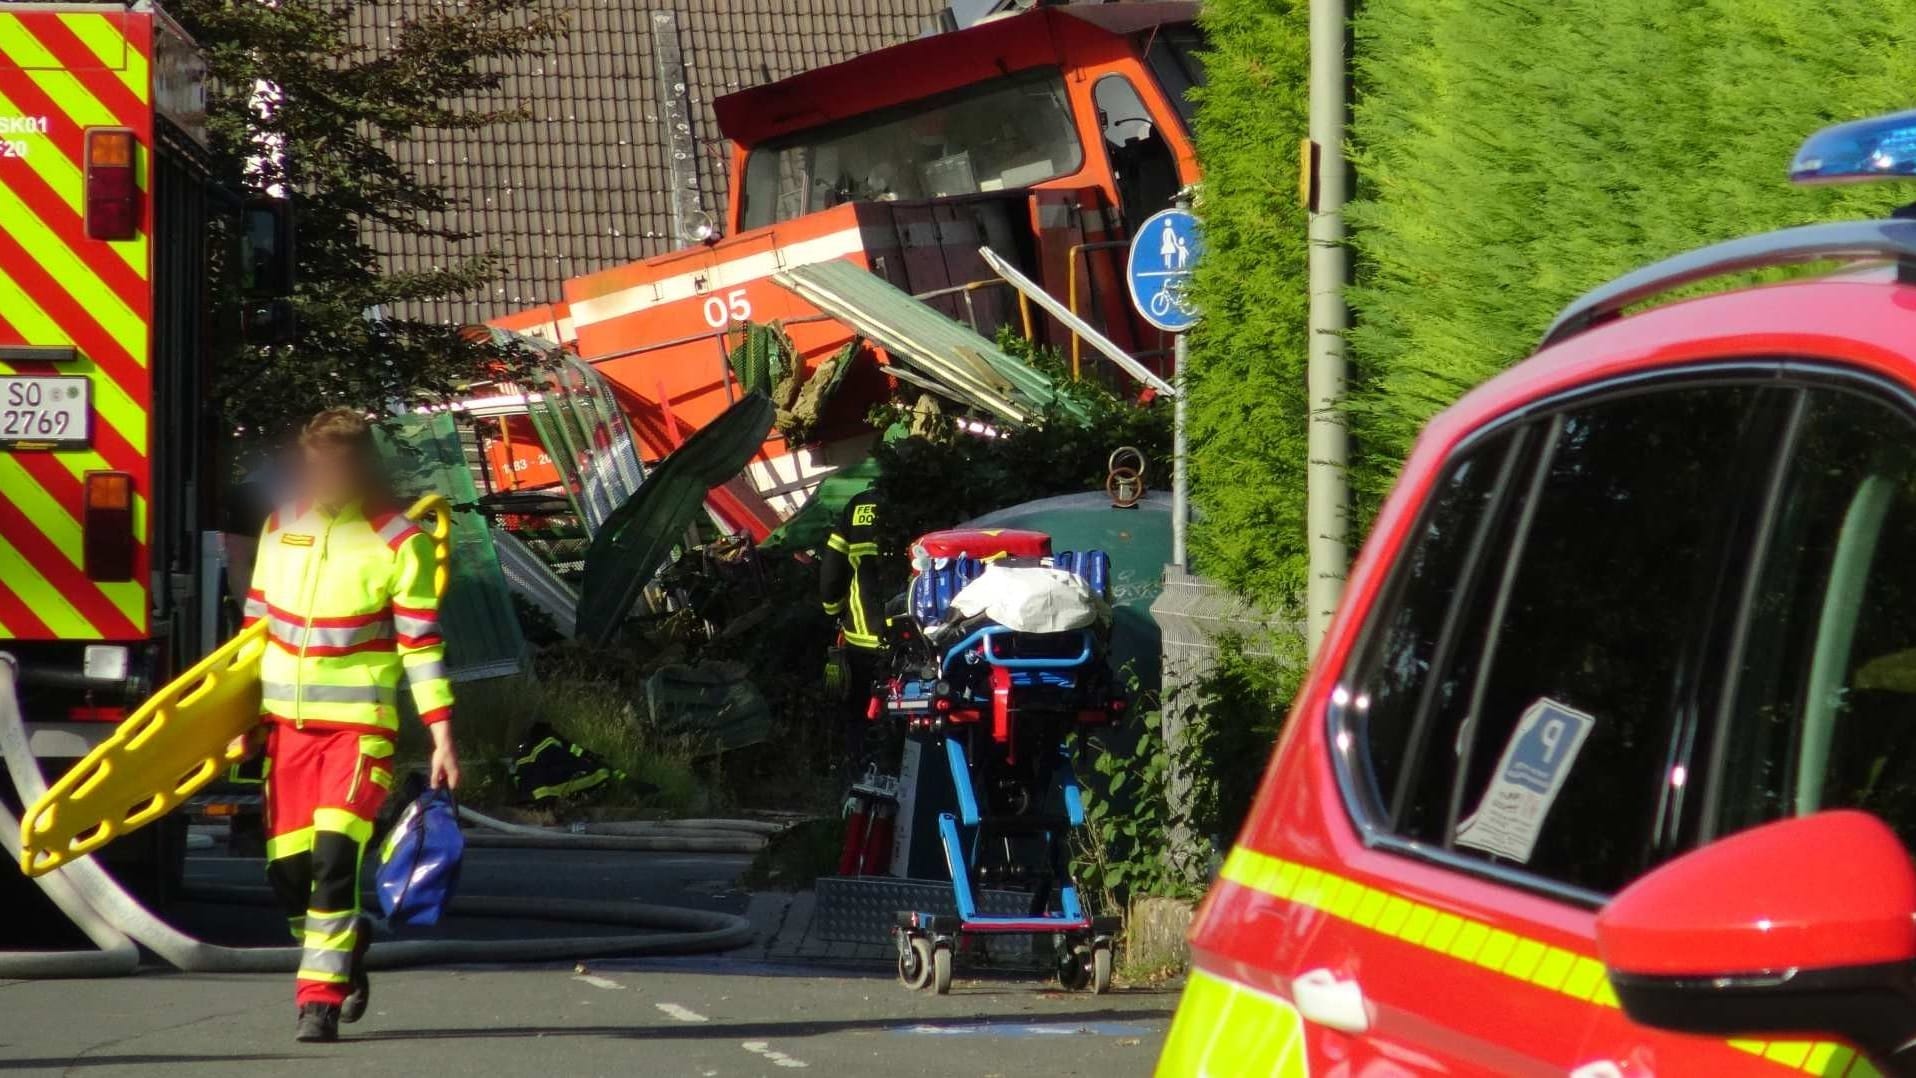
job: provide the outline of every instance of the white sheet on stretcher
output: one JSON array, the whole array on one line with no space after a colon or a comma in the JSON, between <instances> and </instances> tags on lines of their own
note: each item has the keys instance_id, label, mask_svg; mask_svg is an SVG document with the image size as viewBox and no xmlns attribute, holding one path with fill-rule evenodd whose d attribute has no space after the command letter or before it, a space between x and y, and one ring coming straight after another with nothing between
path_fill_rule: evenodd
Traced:
<instances>
[{"instance_id":1,"label":"white sheet on stretcher","mask_svg":"<svg viewBox=\"0 0 1916 1078\"><path fill-rule=\"evenodd\" d=\"M1086 628L1110 619L1109 606L1076 574L1051 567L990 565L951 600L951 608L967 620L980 614L1016 632L1048 633Z\"/></svg>"}]
</instances>

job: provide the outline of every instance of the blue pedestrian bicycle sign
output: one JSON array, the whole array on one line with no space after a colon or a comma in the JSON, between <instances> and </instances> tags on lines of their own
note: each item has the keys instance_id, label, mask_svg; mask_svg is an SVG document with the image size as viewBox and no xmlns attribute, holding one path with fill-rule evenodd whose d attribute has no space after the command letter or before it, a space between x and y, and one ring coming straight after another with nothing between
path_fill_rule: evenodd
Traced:
<instances>
[{"instance_id":1,"label":"blue pedestrian bicycle sign","mask_svg":"<svg viewBox=\"0 0 1916 1078\"><path fill-rule=\"evenodd\" d=\"M1189 281L1202 250L1197 218L1187 210L1169 208L1148 218L1135 233L1127 260L1127 286L1136 309L1151 324L1168 332L1181 332L1193 326L1199 315L1189 296Z\"/></svg>"}]
</instances>

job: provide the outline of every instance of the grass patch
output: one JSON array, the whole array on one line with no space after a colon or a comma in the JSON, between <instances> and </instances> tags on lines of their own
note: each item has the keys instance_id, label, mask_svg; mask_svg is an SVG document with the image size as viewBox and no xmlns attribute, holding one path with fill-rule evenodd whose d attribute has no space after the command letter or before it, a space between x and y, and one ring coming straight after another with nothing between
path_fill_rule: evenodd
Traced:
<instances>
[{"instance_id":1,"label":"grass patch","mask_svg":"<svg viewBox=\"0 0 1916 1078\"><path fill-rule=\"evenodd\" d=\"M559 735L579 744L627 776L580 804L596 814L668 817L700 815L715 811L717 799L696 765L694 747L686 739L660 737L649 727L641 702L626 697L614 684L563 677L538 680L520 676L459 685L452 727L463 771L461 799L478 808L506 806L519 799L510 782L509 762L525 733L537 721L549 722ZM426 766L431 741L417 722L401 724L400 766Z\"/></svg>"}]
</instances>

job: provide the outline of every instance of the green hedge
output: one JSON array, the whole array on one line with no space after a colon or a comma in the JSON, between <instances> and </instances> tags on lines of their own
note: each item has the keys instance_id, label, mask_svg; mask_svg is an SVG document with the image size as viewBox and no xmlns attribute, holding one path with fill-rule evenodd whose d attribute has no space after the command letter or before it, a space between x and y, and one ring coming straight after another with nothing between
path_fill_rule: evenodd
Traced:
<instances>
[{"instance_id":1,"label":"green hedge","mask_svg":"<svg viewBox=\"0 0 1916 1078\"><path fill-rule=\"evenodd\" d=\"M1352 412L1359 443L1352 475L1367 519L1424 420L1469 388L1527 354L1559 307L1583 291L1647 261L1736 235L1828 218L1874 214L1916 196L1912 185L1803 189L1786 183L1786 166L1802 137L1826 123L1916 105L1916 6L1808 0L1497 0L1373 0L1359 5L1354 23L1356 100L1351 146L1361 196L1348 212L1357 261L1351 343L1358 380Z\"/></svg>"},{"instance_id":2,"label":"green hedge","mask_svg":"<svg viewBox=\"0 0 1916 1078\"><path fill-rule=\"evenodd\" d=\"M1353 477L1360 520L1367 521L1424 421L1463 392L1526 354L1558 308L1580 292L1644 262L1711 241L1817 219L1875 214L1916 196L1916 184L1800 189L1784 181L1789 156L1804 135L1829 122L1916 105L1916 6L1801 0L1359 0L1353 26L1355 111L1351 142L1359 199L1349 209L1357 277L1353 290ZM1292 609L1303 586L1305 224L1295 195L1297 141L1305 132L1307 40L1305 0L1209 0L1203 14L1214 46L1196 134L1206 174L1201 203L1210 248L1197 281L1207 317L1195 339L1191 389L1194 495L1205 516L1192 535L1198 569L1280 609Z\"/></svg>"},{"instance_id":3,"label":"green hedge","mask_svg":"<svg viewBox=\"0 0 1916 1078\"><path fill-rule=\"evenodd\" d=\"M1210 0L1201 14L1213 48L1207 59L1208 81L1196 123L1197 149L1206 171L1198 205L1208 249L1196 272L1195 293L1206 315L1193 337L1188 385L1192 486L1202 516L1191 531L1192 563L1200 571L1284 610L1295 607L1305 579L1304 533L1306 256L1305 219L1297 194L1298 146L1306 132L1307 4L1304 0Z\"/></svg>"}]
</instances>

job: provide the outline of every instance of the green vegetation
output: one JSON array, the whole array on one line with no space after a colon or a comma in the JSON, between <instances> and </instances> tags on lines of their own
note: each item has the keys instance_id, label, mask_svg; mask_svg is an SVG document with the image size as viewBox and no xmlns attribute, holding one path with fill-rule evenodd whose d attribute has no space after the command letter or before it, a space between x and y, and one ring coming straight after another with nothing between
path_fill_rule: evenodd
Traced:
<instances>
[{"instance_id":1,"label":"green vegetation","mask_svg":"<svg viewBox=\"0 0 1916 1078\"><path fill-rule=\"evenodd\" d=\"M1359 444L1352 476L1366 516L1383 496L1421 423L1467 389L1528 353L1557 309L1583 291L1650 260L1737 235L1821 219L1876 215L1912 195L1896 185L1804 189L1786 183L1785 168L1800 139L1827 123L1909 106L1916 65L1916 8L1780 0L1709 0L1692 4L1526 0L1490 5L1454 0L1375 0L1360 6L1355 22L1356 103L1352 145L1361 196L1349 211L1358 264L1351 343L1358 382L1352 408Z\"/></svg>"},{"instance_id":2,"label":"green vegetation","mask_svg":"<svg viewBox=\"0 0 1916 1078\"><path fill-rule=\"evenodd\" d=\"M1470 388L1525 356L1559 307L1582 292L1643 263L1719 239L1823 219L1877 215L1913 195L1907 185L1793 189L1784 174L1797 142L1823 124L1908 107L1916 69L1916 9L1776 0L1706 0L1693 4L1520 0L1488 5L1460 0L1364 0L1353 22L1354 117L1349 146L1358 188L1347 215L1355 258L1351 333L1354 514L1362 527L1376 511L1422 423ZM1296 616L1304 583L1306 224L1296 193L1298 141L1306 133L1307 5L1301 0L1210 0L1202 16L1213 46L1195 134L1206 175L1199 201L1208 247L1196 284L1206 319L1194 336L1190 392L1194 498L1203 515L1193 528L1194 568L1254 599L1281 622ZM1218 820L1228 836L1255 774L1233 775L1227 765L1267 742L1295 687L1300 640L1272 641L1289 663L1237 654L1206 687L1204 767L1219 768Z\"/></svg>"},{"instance_id":3,"label":"green vegetation","mask_svg":"<svg viewBox=\"0 0 1916 1078\"><path fill-rule=\"evenodd\" d=\"M562 737L580 744L627 777L592 794L578 805L621 815L680 817L704 815L714 810L715 794L695 761L695 747L681 739L658 736L644 719L642 698L582 669L567 671L568 659L548 663L540 678L503 678L461 687L453 726L462 764L462 799L478 807L498 807L518 801L506 766L527 730L534 722L545 721ZM402 727L401 754L405 761L423 765L430 747L416 723Z\"/></svg>"},{"instance_id":4,"label":"green vegetation","mask_svg":"<svg viewBox=\"0 0 1916 1078\"><path fill-rule=\"evenodd\" d=\"M1192 558L1197 570L1284 613L1299 609L1305 576L1304 528L1306 289L1305 219L1297 189L1299 143L1306 133L1306 0L1210 0L1201 16L1212 43L1195 139L1206 174L1196 208L1204 221L1206 253L1196 272L1195 295L1205 315L1193 337L1188 409L1193 491L1203 514L1191 531Z\"/></svg>"},{"instance_id":5,"label":"green vegetation","mask_svg":"<svg viewBox=\"0 0 1916 1078\"><path fill-rule=\"evenodd\" d=\"M274 435L324 404L355 405L446 393L501 358L491 347L467 341L455 327L405 317L406 303L466 293L492 277L495 265L486 251L464 249L474 237L447 230L437 219L456 194L409 172L394 151L427 129L479 132L520 115L515 105L485 108L482 95L497 88L513 63L537 55L562 31L561 19L538 0L479 0L457 5L411 5L391 12L348 0L283 0L277 3L232 3L227 0L174 0L166 7L206 49L210 67L207 102L215 181L251 197L282 189L296 198L298 337L288 344L254 348L225 333L218 362L217 400L233 428L252 438ZM443 268L399 273L383 265L370 239L375 232L400 235L444 250ZM210 292L229 298L222 322L237 321L228 267L221 267ZM261 81L278 87L279 103L260 103L255 97Z\"/></svg>"}]
</instances>

